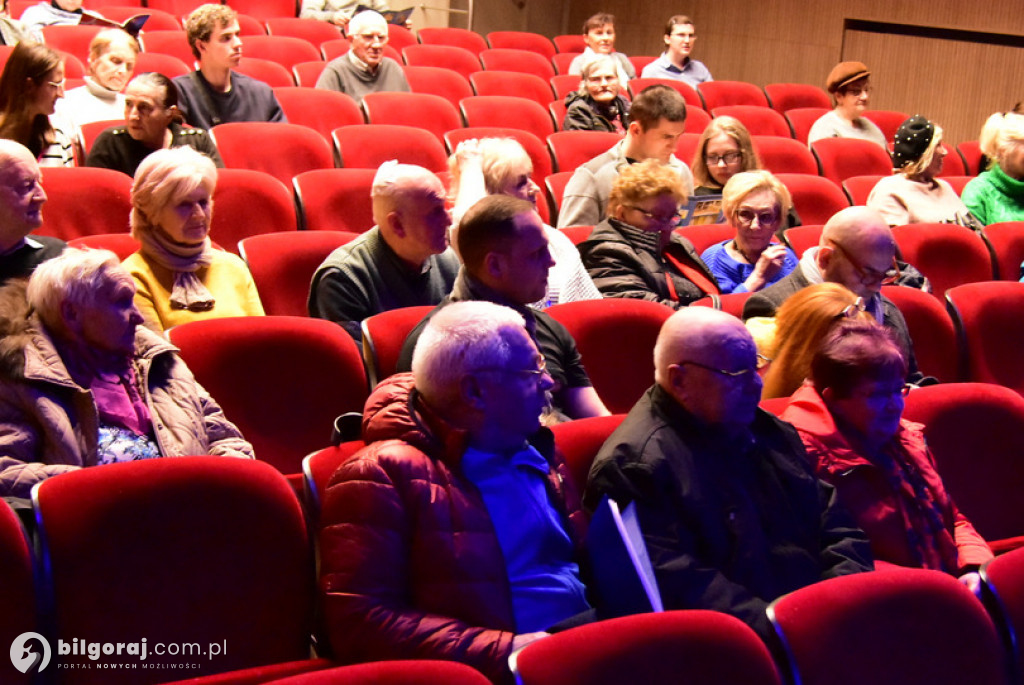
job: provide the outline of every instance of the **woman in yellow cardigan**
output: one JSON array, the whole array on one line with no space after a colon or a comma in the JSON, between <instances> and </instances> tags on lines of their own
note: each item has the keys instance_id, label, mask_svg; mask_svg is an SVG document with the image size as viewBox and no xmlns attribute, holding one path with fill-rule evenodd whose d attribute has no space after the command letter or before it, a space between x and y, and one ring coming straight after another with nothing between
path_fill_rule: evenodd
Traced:
<instances>
[{"instance_id":1,"label":"woman in yellow cardigan","mask_svg":"<svg viewBox=\"0 0 1024 685\"><path fill-rule=\"evenodd\" d=\"M212 247L208 236L213 208L212 195L217 181L217 169L209 158L189 147L159 150L150 155L138 166L132 190L131 234L142 244L141 249L127 258L123 264L134 278L137 288L135 303L145 319L146 326L160 333L175 325L203 319L264 314L252 277L243 261L233 254Z\"/></svg>"}]
</instances>

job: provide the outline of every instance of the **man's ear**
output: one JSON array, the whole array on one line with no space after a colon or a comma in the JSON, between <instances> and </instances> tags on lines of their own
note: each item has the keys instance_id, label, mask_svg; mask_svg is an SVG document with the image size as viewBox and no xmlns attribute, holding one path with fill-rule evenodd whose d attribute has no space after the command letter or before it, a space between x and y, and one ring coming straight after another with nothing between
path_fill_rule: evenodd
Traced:
<instances>
[{"instance_id":1,"label":"man's ear","mask_svg":"<svg viewBox=\"0 0 1024 685\"><path fill-rule=\"evenodd\" d=\"M627 130L630 135L635 136L641 135L644 132L642 127L639 122L635 121L631 121L629 125Z\"/></svg>"},{"instance_id":2,"label":"man's ear","mask_svg":"<svg viewBox=\"0 0 1024 685\"><path fill-rule=\"evenodd\" d=\"M501 278L504 272L505 264L502 256L494 252L489 252L484 256L483 263L483 268L486 274L495 279Z\"/></svg>"},{"instance_id":3,"label":"man's ear","mask_svg":"<svg viewBox=\"0 0 1024 685\"><path fill-rule=\"evenodd\" d=\"M677 364L669 365L668 372L668 384L673 396L678 397L683 391L685 378L687 371L685 366Z\"/></svg>"},{"instance_id":4,"label":"man's ear","mask_svg":"<svg viewBox=\"0 0 1024 685\"><path fill-rule=\"evenodd\" d=\"M469 407L478 411L482 411L485 407L485 400L477 379L473 374L466 374L459 380L459 390L464 406Z\"/></svg>"},{"instance_id":5,"label":"man's ear","mask_svg":"<svg viewBox=\"0 0 1024 685\"><path fill-rule=\"evenodd\" d=\"M827 405L836 399L835 394L832 388L829 387L819 391L819 393Z\"/></svg>"},{"instance_id":6,"label":"man's ear","mask_svg":"<svg viewBox=\"0 0 1024 685\"><path fill-rule=\"evenodd\" d=\"M820 246L815 256L818 267L821 272L825 272L833 257L835 252L835 248L829 245Z\"/></svg>"},{"instance_id":7,"label":"man's ear","mask_svg":"<svg viewBox=\"0 0 1024 685\"><path fill-rule=\"evenodd\" d=\"M396 209L387 213L386 218L392 233L399 238L405 238L407 234L400 215Z\"/></svg>"}]
</instances>

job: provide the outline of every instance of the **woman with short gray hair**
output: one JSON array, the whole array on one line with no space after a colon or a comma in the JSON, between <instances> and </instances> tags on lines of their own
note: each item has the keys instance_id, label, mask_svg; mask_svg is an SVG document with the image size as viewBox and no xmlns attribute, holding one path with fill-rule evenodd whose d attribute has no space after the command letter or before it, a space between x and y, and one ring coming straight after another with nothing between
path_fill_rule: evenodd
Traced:
<instances>
[{"instance_id":1,"label":"woman with short gray hair","mask_svg":"<svg viewBox=\"0 0 1024 685\"><path fill-rule=\"evenodd\" d=\"M0 290L0 424L0 496L27 498L34 483L70 470L109 463L170 456L211 455L253 458L252 447L194 378L168 341L139 325L143 319L134 303L135 283L110 251L68 249L37 267L30 279L13 281Z\"/></svg>"}]
</instances>

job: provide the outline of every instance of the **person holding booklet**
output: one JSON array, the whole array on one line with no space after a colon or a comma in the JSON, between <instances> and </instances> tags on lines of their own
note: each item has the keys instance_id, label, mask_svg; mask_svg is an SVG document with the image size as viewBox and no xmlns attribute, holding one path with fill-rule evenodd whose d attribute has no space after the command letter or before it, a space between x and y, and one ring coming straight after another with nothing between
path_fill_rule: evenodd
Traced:
<instances>
[{"instance_id":1,"label":"person holding booklet","mask_svg":"<svg viewBox=\"0 0 1024 685\"><path fill-rule=\"evenodd\" d=\"M598 452L589 475L583 505L592 512L606 495L624 508L633 503L665 610L711 609L737 616L766 638L773 632L766 614L767 604L782 595L827 578L873 570L869 540L839 504L832 487L816 479L796 429L758 407L761 388L755 344L742 322L727 313L703 307L687 307L673 314L661 328L654 351L655 382ZM622 553L610 546L590 549L591 556Z\"/></svg>"},{"instance_id":2,"label":"person holding booklet","mask_svg":"<svg viewBox=\"0 0 1024 685\"><path fill-rule=\"evenodd\" d=\"M714 275L723 293L754 292L780 280L795 269L800 261L791 249L773 239L782 222L784 214L791 204L790 194L784 185L769 172L762 170L739 172L730 178L723 189L723 212L728 223L735 228L735 237L714 245L705 250L701 258Z\"/></svg>"}]
</instances>

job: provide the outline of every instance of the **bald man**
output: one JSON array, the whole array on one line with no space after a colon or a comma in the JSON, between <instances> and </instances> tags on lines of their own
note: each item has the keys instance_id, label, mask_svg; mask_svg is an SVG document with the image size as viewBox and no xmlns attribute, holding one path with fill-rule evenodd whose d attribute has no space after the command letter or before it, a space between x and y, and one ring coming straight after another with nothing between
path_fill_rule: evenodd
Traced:
<instances>
[{"instance_id":1,"label":"bald man","mask_svg":"<svg viewBox=\"0 0 1024 685\"><path fill-rule=\"evenodd\" d=\"M772 632L764 610L777 597L823 579L873 569L870 549L865 535L836 503L833 489L815 478L798 435L791 426L758 408L761 388L754 341L741 322L727 313L705 308L684 308L664 323L655 346L655 382L599 451L591 470L583 504L592 511L605 495L624 506L635 501L640 525L666 609L713 609L737 616L765 637Z\"/></svg>"},{"instance_id":2,"label":"bald man","mask_svg":"<svg viewBox=\"0 0 1024 685\"><path fill-rule=\"evenodd\" d=\"M41 184L41 172L35 158L27 148L12 140L0 139L0 286L13 278L27 278L40 263L56 256L63 251L66 243L56 238L45 236L30 236L31 232L42 225L42 207L48 198Z\"/></svg>"},{"instance_id":3,"label":"bald man","mask_svg":"<svg viewBox=\"0 0 1024 685\"><path fill-rule=\"evenodd\" d=\"M788 297L807 286L827 282L842 284L865 300L867 311L873 314L878 322L890 329L907 354L909 370L908 381L919 382L924 379L918 370L912 342L905 319L895 304L881 294L881 287L884 281L895 280L899 273L896 269L895 254L896 246L890 227L878 211L864 206L853 206L836 213L826 224L821 235L819 245L806 251L796 269L783 279L753 295L744 303L743 318L775 316L776 311Z\"/></svg>"},{"instance_id":4,"label":"bald man","mask_svg":"<svg viewBox=\"0 0 1024 685\"><path fill-rule=\"evenodd\" d=\"M371 197L375 227L330 254L313 276L308 303L310 315L340 323L357 341L361 341L361 320L378 313L402 307L438 304L451 290L459 269L458 259L447 244L447 230L451 222L445 203L445 192L441 181L431 172L421 167L389 161L380 166L372 185Z\"/></svg>"}]
</instances>

